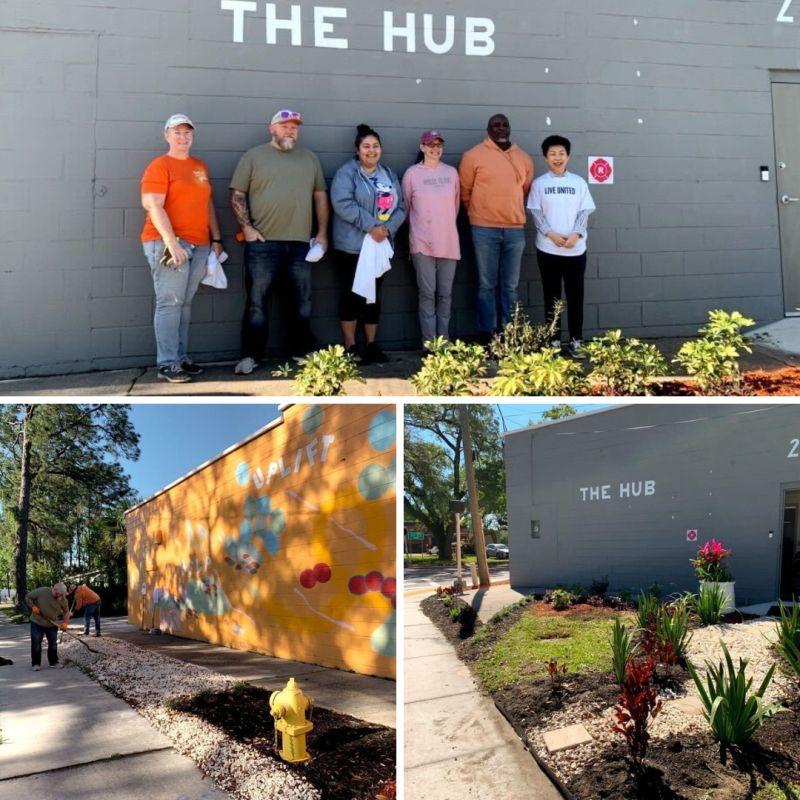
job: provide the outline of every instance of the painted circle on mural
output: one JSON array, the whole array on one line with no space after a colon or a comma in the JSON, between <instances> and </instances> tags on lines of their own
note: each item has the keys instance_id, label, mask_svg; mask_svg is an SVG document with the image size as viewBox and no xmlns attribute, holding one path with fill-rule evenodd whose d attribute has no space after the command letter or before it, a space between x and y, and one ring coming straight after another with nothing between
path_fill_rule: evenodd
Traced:
<instances>
[{"instance_id":1,"label":"painted circle on mural","mask_svg":"<svg viewBox=\"0 0 800 800\"><path fill-rule=\"evenodd\" d=\"M378 451L384 451L389 449L394 445L396 434L395 414L391 410L385 409L377 413L372 419L370 423L369 434L369 441L372 448Z\"/></svg>"},{"instance_id":2,"label":"painted circle on mural","mask_svg":"<svg viewBox=\"0 0 800 800\"><path fill-rule=\"evenodd\" d=\"M320 427L323 421L323 410L320 406L316 405L307 409L304 413L302 419L302 424L303 430L306 435L311 435Z\"/></svg>"},{"instance_id":3,"label":"painted circle on mural","mask_svg":"<svg viewBox=\"0 0 800 800\"><path fill-rule=\"evenodd\" d=\"M386 577L383 581L381 588L381 592L385 597L390 598L396 593L396 579L393 577Z\"/></svg>"},{"instance_id":4,"label":"painted circle on mural","mask_svg":"<svg viewBox=\"0 0 800 800\"><path fill-rule=\"evenodd\" d=\"M243 512L246 518L251 520L255 517L258 512L258 504L254 497L247 497L244 503Z\"/></svg>"},{"instance_id":5,"label":"painted circle on mural","mask_svg":"<svg viewBox=\"0 0 800 800\"><path fill-rule=\"evenodd\" d=\"M251 525L249 521L245 519L242 522L240 526L240 537L244 539L249 539L251 535L252 530Z\"/></svg>"},{"instance_id":6,"label":"painted circle on mural","mask_svg":"<svg viewBox=\"0 0 800 800\"><path fill-rule=\"evenodd\" d=\"M299 577L299 581L304 588L309 589L313 588L317 581L315 577L314 570L310 569L306 569L301 571Z\"/></svg>"},{"instance_id":7,"label":"painted circle on mural","mask_svg":"<svg viewBox=\"0 0 800 800\"><path fill-rule=\"evenodd\" d=\"M365 579L363 575L356 575L351 577L348 583L348 587L350 592L356 595L364 595L367 591L367 587Z\"/></svg>"},{"instance_id":8,"label":"painted circle on mural","mask_svg":"<svg viewBox=\"0 0 800 800\"><path fill-rule=\"evenodd\" d=\"M378 571L372 571L365 576L366 585L369 591L379 591L383 582L383 575Z\"/></svg>"},{"instance_id":9,"label":"painted circle on mural","mask_svg":"<svg viewBox=\"0 0 800 800\"><path fill-rule=\"evenodd\" d=\"M385 468L378 464L374 463L369 463L360 473L357 480L357 484L359 491L364 499L369 500L376 500L382 497L387 490L391 482Z\"/></svg>"},{"instance_id":10,"label":"painted circle on mural","mask_svg":"<svg viewBox=\"0 0 800 800\"><path fill-rule=\"evenodd\" d=\"M257 505L258 513L262 515L267 516L270 512L270 507L271 503L269 495L260 495L257 500Z\"/></svg>"},{"instance_id":11,"label":"painted circle on mural","mask_svg":"<svg viewBox=\"0 0 800 800\"><path fill-rule=\"evenodd\" d=\"M317 581L324 584L330 580L332 573L331 567L326 563L317 563L313 569L313 573Z\"/></svg>"},{"instance_id":12,"label":"painted circle on mural","mask_svg":"<svg viewBox=\"0 0 800 800\"><path fill-rule=\"evenodd\" d=\"M250 477L250 466L245 462L240 462L236 468L236 481L241 486L245 486L249 483Z\"/></svg>"}]
</instances>

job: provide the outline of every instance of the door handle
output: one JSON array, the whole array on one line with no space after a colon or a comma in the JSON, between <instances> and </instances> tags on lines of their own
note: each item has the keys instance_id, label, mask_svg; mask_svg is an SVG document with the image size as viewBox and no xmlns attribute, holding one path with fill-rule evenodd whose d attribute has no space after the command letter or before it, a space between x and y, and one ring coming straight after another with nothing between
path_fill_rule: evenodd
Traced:
<instances>
[{"instance_id":1,"label":"door handle","mask_svg":"<svg viewBox=\"0 0 800 800\"><path fill-rule=\"evenodd\" d=\"M785 194L781 196L781 203L785 205L795 202L799 202L800 198L796 197L791 197Z\"/></svg>"}]
</instances>

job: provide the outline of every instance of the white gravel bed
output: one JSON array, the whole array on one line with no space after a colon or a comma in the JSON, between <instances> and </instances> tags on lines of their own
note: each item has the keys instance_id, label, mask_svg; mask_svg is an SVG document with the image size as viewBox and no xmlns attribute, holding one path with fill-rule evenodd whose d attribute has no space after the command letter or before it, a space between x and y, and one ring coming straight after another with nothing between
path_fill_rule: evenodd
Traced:
<instances>
[{"instance_id":1,"label":"white gravel bed","mask_svg":"<svg viewBox=\"0 0 800 800\"><path fill-rule=\"evenodd\" d=\"M560 709L538 727L526 731L530 741L540 756L563 778L575 776L590 762L601 756L609 747L624 746L624 738L611 730L614 723L613 707L583 699ZM724 641L731 655L734 665L738 669L739 658L749 659L745 674L754 680L750 691L755 691L778 656L769 644L777 639L775 620L763 618L738 624L725 624L695 629L688 650L689 658L701 678L705 677L707 660L716 665L725 658L719 643ZM663 709L650 726L651 740L664 740L675 734L686 735L709 732L709 727L703 715L687 714L670 701L684 697L700 698L692 678L688 678L677 692L662 691ZM543 738L544 732L578 723L583 724L593 738L592 742L553 754L548 753ZM780 662L765 695L766 702L779 702L792 692L792 679L783 672Z\"/></svg>"},{"instance_id":2,"label":"white gravel bed","mask_svg":"<svg viewBox=\"0 0 800 800\"><path fill-rule=\"evenodd\" d=\"M60 646L60 653L68 660L76 664L92 677L129 703L156 728L172 741L177 751L191 758L216 785L238 800L319 800L321 793L282 764L266 758L250 746L237 742L210 724L191 714L171 710L164 705L168 699L182 695L193 695L204 690L219 692L228 688L235 682L206 668L189 664L145 650L116 638L91 639L88 646L102 654L93 653L71 637Z\"/></svg>"}]
</instances>

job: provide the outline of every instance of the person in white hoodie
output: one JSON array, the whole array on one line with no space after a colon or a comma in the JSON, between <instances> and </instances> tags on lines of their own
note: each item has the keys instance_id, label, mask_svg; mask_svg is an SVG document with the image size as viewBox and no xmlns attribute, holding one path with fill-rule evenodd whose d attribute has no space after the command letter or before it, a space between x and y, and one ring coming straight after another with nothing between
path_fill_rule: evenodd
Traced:
<instances>
[{"instance_id":1,"label":"person in white hoodie","mask_svg":"<svg viewBox=\"0 0 800 800\"><path fill-rule=\"evenodd\" d=\"M536 238L537 260L542 280L546 322L553 320L556 303L562 297L562 283L566 299L571 354L582 358L584 281L586 262L588 216L596 209L587 184L583 178L567 171L571 148L570 140L554 134L542 141L542 149L549 171L533 181L527 204L534 218L537 232ZM558 321L553 346L561 347L561 329Z\"/></svg>"}]
</instances>

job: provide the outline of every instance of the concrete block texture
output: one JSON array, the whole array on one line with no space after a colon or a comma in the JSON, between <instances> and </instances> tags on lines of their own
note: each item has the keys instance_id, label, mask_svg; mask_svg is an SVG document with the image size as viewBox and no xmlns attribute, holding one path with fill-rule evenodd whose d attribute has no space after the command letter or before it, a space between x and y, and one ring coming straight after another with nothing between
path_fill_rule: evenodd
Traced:
<instances>
[{"instance_id":1,"label":"concrete block texture","mask_svg":"<svg viewBox=\"0 0 800 800\"><path fill-rule=\"evenodd\" d=\"M632 324L638 332L697 329L715 305L739 309L763 322L779 318L784 308L770 80L799 81L796 62L800 25L776 22L777 10L762 3L722 4L714 0L639 3L634 15L624 0L554 6L541 0L428 5L416 0L393 12L394 26L404 26L406 12L414 15L413 37L397 31L386 51L383 10L363 0L341 5L346 12L324 36L346 40L347 48L324 46L314 25L314 4L301 3L296 42L284 27L269 44L264 3L237 16L214 2L142 0L5 0L0 41L0 262L3 272L0 319L32 318L33 297L48 296L73 334L59 344L58 370L66 364L130 365L137 352L145 366L155 357L142 330L152 323L152 286L138 240L141 227L140 176L149 160L164 151L163 120L181 110L197 124L193 154L207 162L230 260L228 290L198 295L193 335L214 350L237 349L243 294L240 248L230 239L237 230L228 206L228 182L242 152L266 139L265 121L279 108L297 107L306 117L300 140L318 153L329 186L336 169L351 156L355 125L364 120L381 131L385 163L402 173L416 157L419 131L435 126L446 134L445 162L457 165L462 153L484 137L487 118L497 110L509 114L514 140L534 157L536 175L546 171L539 144L547 134L562 133L572 140L571 172L587 177L588 156L614 156L614 185L591 185L597 209L590 222L586 296L586 331ZM394 347L418 347L417 292L404 230L396 243L396 261L388 279L379 340ZM456 278L451 335L476 333L476 278L467 219L460 215L464 259ZM315 270L314 329L320 339L338 341L338 273L327 260ZM528 314L538 320L542 302L530 217L519 294ZM47 357L33 337L14 342L14 359L0 362L0 378L20 369L47 369ZM490 18L494 27L491 55L468 54L467 17ZM436 54L426 44L423 15L433 14L433 40L445 41L446 15L453 16L453 42L447 53ZM271 343L280 344L283 324L278 314ZM769 166L773 180L760 182L760 164ZM277 4L278 18L289 19L289 5Z\"/></svg>"}]
</instances>

